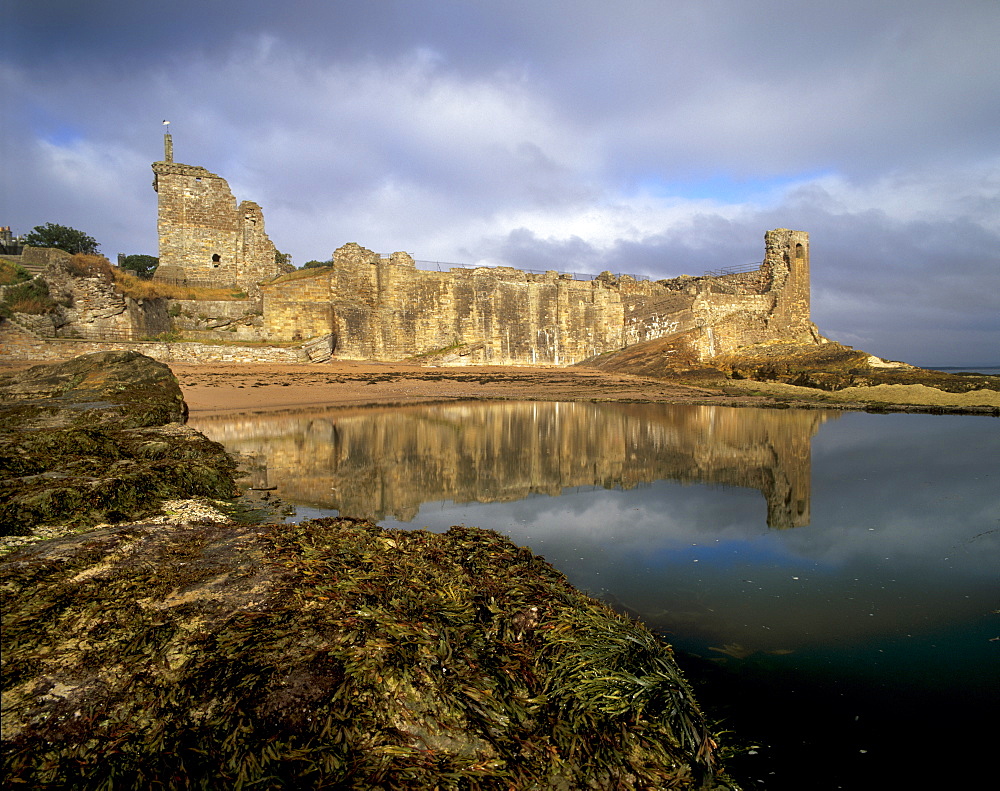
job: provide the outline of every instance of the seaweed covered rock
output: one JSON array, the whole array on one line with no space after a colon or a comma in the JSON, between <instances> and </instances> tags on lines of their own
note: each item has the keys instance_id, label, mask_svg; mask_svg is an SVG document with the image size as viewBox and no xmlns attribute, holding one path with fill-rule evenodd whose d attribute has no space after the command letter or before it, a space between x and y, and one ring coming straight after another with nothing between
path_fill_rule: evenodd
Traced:
<instances>
[{"instance_id":1,"label":"seaweed covered rock","mask_svg":"<svg viewBox=\"0 0 1000 791\"><path fill-rule=\"evenodd\" d=\"M828 391L835 391L850 387L868 387L882 385L923 385L951 393L965 393L977 390L1000 390L1000 378L979 374L956 374L921 368L905 363L884 360L868 353L832 341L817 345L789 344L762 344L743 348L729 355L713 358L712 365L734 378L778 382Z\"/></svg>"},{"instance_id":2,"label":"seaweed covered rock","mask_svg":"<svg viewBox=\"0 0 1000 791\"><path fill-rule=\"evenodd\" d=\"M687 383L708 386L717 386L725 382L726 376L721 370L702 360L693 345L697 332L692 330L676 333L630 345L618 351L608 353L576 363L579 367L593 368L612 373L647 376L662 379L682 379Z\"/></svg>"},{"instance_id":3,"label":"seaweed covered rock","mask_svg":"<svg viewBox=\"0 0 1000 791\"><path fill-rule=\"evenodd\" d=\"M949 393L963 393L1000 391L1000 377L972 373L960 374L921 368L905 363L885 360L860 350L831 341L820 343L764 343L742 347L730 353L700 361L691 354L689 332L635 344L622 350L585 361L577 365L619 373L640 375L663 379L673 379L710 388L723 386L734 379L781 383L830 392L852 387L870 387L882 385L921 385Z\"/></svg>"},{"instance_id":4,"label":"seaweed covered rock","mask_svg":"<svg viewBox=\"0 0 1000 791\"><path fill-rule=\"evenodd\" d=\"M546 562L495 532L455 526L445 533L389 530L351 519L326 519L295 525L127 525L36 544L3 561L4 769L8 781L28 787L94 788L603 789L725 788L713 737L668 648L646 630L578 592Z\"/></svg>"},{"instance_id":5,"label":"seaweed covered rock","mask_svg":"<svg viewBox=\"0 0 1000 791\"><path fill-rule=\"evenodd\" d=\"M104 351L80 356L62 363L37 366L0 378L0 407L4 420L3 429L52 428L78 426L113 425L117 428L157 426L186 420L187 411L178 382L166 365L134 351Z\"/></svg>"},{"instance_id":6,"label":"seaweed covered rock","mask_svg":"<svg viewBox=\"0 0 1000 791\"><path fill-rule=\"evenodd\" d=\"M99 352L54 365L39 366L0 379L0 535L30 535L36 525L66 522L85 526L104 521L116 522L146 514L165 498L198 496L227 497L235 493L233 474L235 465L222 446L181 423L187 412L178 383L167 366L137 352Z\"/></svg>"}]
</instances>

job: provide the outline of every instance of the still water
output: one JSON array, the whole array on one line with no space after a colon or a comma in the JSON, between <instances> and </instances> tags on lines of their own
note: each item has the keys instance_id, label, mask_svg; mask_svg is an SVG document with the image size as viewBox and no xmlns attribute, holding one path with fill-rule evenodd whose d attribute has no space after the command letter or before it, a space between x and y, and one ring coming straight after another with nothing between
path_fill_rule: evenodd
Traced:
<instances>
[{"instance_id":1,"label":"still water","mask_svg":"<svg viewBox=\"0 0 1000 791\"><path fill-rule=\"evenodd\" d=\"M277 496L298 506L296 519L336 514L370 518L390 528L445 530L456 523L493 528L544 556L578 587L645 621L677 647L702 702L745 749L730 765L746 789L836 789L953 787L996 779L992 766L1000 685L1000 421L987 417L655 405L477 402L415 407L192 419L191 425L254 461L253 485L277 487Z\"/></svg>"}]
</instances>

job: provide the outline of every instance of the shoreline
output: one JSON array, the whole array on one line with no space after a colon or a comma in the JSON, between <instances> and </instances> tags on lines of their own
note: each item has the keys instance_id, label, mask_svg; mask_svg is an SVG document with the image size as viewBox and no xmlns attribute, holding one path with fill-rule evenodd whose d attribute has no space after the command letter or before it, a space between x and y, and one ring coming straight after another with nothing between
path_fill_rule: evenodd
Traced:
<instances>
[{"instance_id":1,"label":"shoreline","mask_svg":"<svg viewBox=\"0 0 1000 791\"><path fill-rule=\"evenodd\" d=\"M717 386L701 386L687 382L577 367L516 367L494 366L433 367L415 364L351 361L335 361L317 364L170 363L169 367L178 380L190 415L204 417L228 414L254 414L329 408L393 407L464 400L583 401L604 401L775 408L824 408L844 410L922 412L1000 416L1000 392L950 393L923 385L882 385L833 391L745 379L724 381ZM0 376L44 363L29 361L0 361Z\"/></svg>"},{"instance_id":2,"label":"shoreline","mask_svg":"<svg viewBox=\"0 0 1000 791\"><path fill-rule=\"evenodd\" d=\"M144 709L161 705L157 696L162 688L182 689L186 710L217 710L215 691L200 684L221 666L235 678L244 666L216 647L238 645L240 653L262 650L285 639L284 618L305 618L287 633L298 635L321 616L338 638L322 644L304 644L303 656L290 657L286 649L255 657L255 667L274 667L275 684L263 699L282 703L263 712L270 719L276 710L284 716L302 701L289 695L308 688L310 709L346 698L336 683L314 695L316 677L340 679L334 672L314 673L314 656L333 657L336 671L361 653L339 637L361 624L378 638L381 651L366 654L378 659L401 630L411 646L412 610L379 610L376 621L367 587L361 605L350 599L358 582L351 573L335 573L340 567L317 567L316 546L324 546L324 558L345 548L361 547L342 567L366 570L362 580L367 586L376 562L406 563L405 572L392 565L385 574L393 587L401 577L414 578L410 568L437 568L408 543L424 539L422 531L387 535L377 524L345 519L316 521L290 530L216 522L208 508L195 513L193 500L168 504L187 511L128 523L91 526L83 536L22 550L10 563L30 579L36 567L74 547L94 554L97 545L103 554L84 570L62 562L47 580L59 595L58 605L80 625L74 641L55 631L61 642L45 654L44 674L26 675L25 689L54 677L75 696L65 706L126 710L140 689ZM762 394L766 383L746 381L714 389L643 377L580 369L434 368L361 363L355 364L283 366L170 366L194 415L200 417L244 413L271 413L311 408L345 409L466 400L602 400L792 408L872 409L870 404L824 400L825 391L806 391L820 396L796 402L780 384L773 395ZM452 645L469 645L482 634L523 657L528 649L551 656L547 634L573 634L580 643L582 617L593 611L584 593L560 587L558 602L579 594L579 606L564 617L536 593L547 562L485 530L455 527L455 558L502 558L499 572L476 565L466 570L475 587L451 595L457 615L429 626L428 652L446 645L448 652L430 664L452 673ZM48 708L35 718L23 720L24 746L12 759L25 777L36 770L39 740L60 741L62 697L50 695L41 700ZM71 672L91 660L91 650L98 650L104 662L114 648L135 671L121 685L70 685ZM376 663L366 675L365 700L382 701L389 712L401 686L409 681ZM537 689L507 691L506 677L469 679L488 692L473 700L475 713L494 701L532 701ZM696 707L698 739L690 765L706 774L714 771L710 760L696 761L717 748ZM207 745L215 750L204 771L216 771L226 758L232 724L224 721ZM107 618L111 603L142 601L143 606L115 619L122 627L108 635ZM438 638L462 613L471 613L461 635L444 642ZM89 767L115 766L116 754L105 755L97 748L85 755ZM571 723L576 715L576 699L568 695L552 716ZM161 753L146 744L138 730L128 735L131 747L156 759ZM516 719L504 708L487 708L487 727ZM146 635L170 635L138 653L127 653ZM625 621L597 607L599 629ZM511 583L510 563L524 563L527 582ZM54 575L66 568L72 571L73 601L63 593L66 583ZM173 709L163 707L166 731L184 733L185 722L166 719ZM484 580L498 586L485 611L482 605ZM646 628L635 627L622 637L631 649ZM36 628L34 609L15 624L27 630ZM360 741L379 731L377 723L359 725ZM646 732L647 728L612 733L623 741ZM409 730L420 738L430 727L421 720ZM469 727L465 740L475 748L482 737ZM523 600L512 597L529 583L533 598ZM173 762L180 747L170 742L163 752ZM636 672L645 681L661 681L640 667ZM439 597L426 604L415 600L413 607L440 607ZM297 754L292 750L280 757L293 767ZM95 649L88 640L98 632L103 642ZM441 729L452 735L457 731L447 719ZM445 568L452 591L455 566ZM252 753L257 743L240 744L241 751ZM441 689L452 689L451 675L442 680ZM427 675L420 682L429 687L438 677ZM335 583L350 589L331 595ZM393 714L393 738L401 718ZM719 788L732 788L719 774ZM913 411L937 410L941 407L913 407ZM473 655L473 668L486 665ZM427 700L442 699L435 689ZM43 586L36 596L51 595ZM269 730L265 748L272 749ZM405 668L422 665L395 663Z\"/></svg>"}]
</instances>

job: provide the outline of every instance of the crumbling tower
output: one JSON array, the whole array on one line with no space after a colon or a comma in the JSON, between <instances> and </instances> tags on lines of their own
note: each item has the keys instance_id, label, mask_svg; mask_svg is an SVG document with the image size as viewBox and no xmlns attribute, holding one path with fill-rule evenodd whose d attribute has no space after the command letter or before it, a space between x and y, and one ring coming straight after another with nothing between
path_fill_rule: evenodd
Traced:
<instances>
[{"instance_id":1,"label":"crumbling tower","mask_svg":"<svg viewBox=\"0 0 1000 791\"><path fill-rule=\"evenodd\" d=\"M772 334L790 341L809 342L816 340L817 333L810 317L810 277L809 236L807 232L784 229L776 229L765 233L765 257L760 270L768 280L767 291L774 295L774 306L768 318L768 328Z\"/></svg>"},{"instance_id":2,"label":"crumbling tower","mask_svg":"<svg viewBox=\"0 0 1000 791\"><path fill-rule=\"evenodd\" d=\"M172 135L164 134L164 159L151 165L154 173L153 188L158 193L158 215L159 265L153 279L193 285L240 288L250 294L258 293L257 284L288 270L288 265L278 263L276 250L265 231L261 207L252 201L243 201L238 206L226 180L202 167L173 162Z\"/></svg>"}]
</instances>

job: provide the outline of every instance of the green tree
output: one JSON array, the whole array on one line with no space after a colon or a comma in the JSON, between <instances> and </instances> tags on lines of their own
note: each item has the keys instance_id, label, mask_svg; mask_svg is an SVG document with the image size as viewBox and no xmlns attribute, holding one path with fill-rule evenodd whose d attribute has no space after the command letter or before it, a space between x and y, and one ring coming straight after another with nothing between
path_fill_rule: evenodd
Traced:
<instances>
[{"instance_id":1,"label":"green tree","mask_svg":"<svg viewBox=\"0 0 1000 791\"><path fill-rule=\"evenodd\" d=\"M310 260L305 263L302 267L302 269L316 268L323 267L332 266L333 262L330 260L326 261Z\"/></svg>"},{"instance_id":2,"label":"green tree","mask_svg":"<svg viewBox=\"0 0 1000 791\"><path fill-rule=\"evenodd\" d=\"M122 258L119 265L121 269L132 270L139 278L146 279L150 279L158 266L159 261L158 257L147 255L136 254L126 256Z\"/></svg>"},{"instance_id":3,"label":"green tree","mask_svg":"<svg viewBox=\"0 0 1000 791\"><path fill-rule=\"evenodd\" d=\"M71 254L98 254L99 245L94 238L81 231L69 227L51 223L46 223L45 225L37 226L23 238L24 244L36 247L55 248L63 250Z\"/></svg>"}]
</instances>

